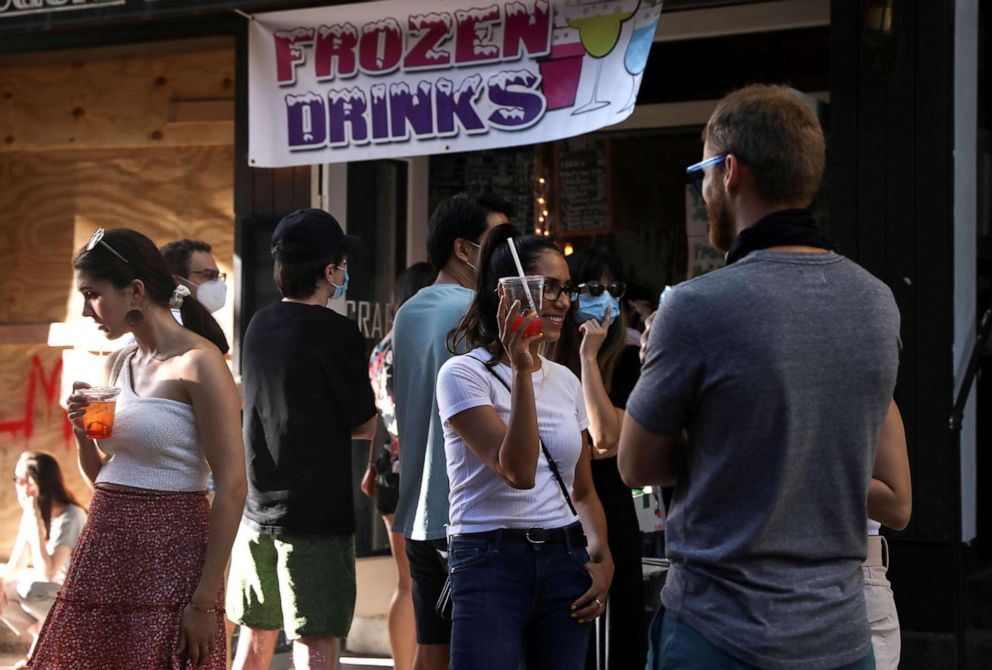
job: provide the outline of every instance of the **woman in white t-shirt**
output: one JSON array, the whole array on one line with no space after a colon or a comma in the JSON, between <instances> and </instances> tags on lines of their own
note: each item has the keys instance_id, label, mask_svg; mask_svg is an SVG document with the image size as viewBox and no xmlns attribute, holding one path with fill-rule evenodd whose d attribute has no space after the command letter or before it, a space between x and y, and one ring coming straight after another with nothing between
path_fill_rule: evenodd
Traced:
<instances>
[{"instance_id":1,"label":"woman in white t-shirt","mask_svg":"<svg viewBox=\"0 0 992 670\"><path fill-rule=\"evenodd\" d=\"M541 342L556 342L576 294L564 257L547 238L532 236L513 237L526 274L545 276L541 335L525 336L530 318L512 329L519 305L504 298L497 288L499 278L517 275L507 241L516 231L510 224L493 228L481 253L477 295L465 317L448 338L451 350L469 352L451 359L440 369L437 384L438 407L444 426L449 493L449 566L453 604L451 654L451 670L500 670L517 667L522 657L529 669L574 670L583 667L591 621L602 614L613 571L603 512L591 478L586 416L580 382L570 370L539 355Z\"/></svg>"},{"instance_id":2,"label":"woman in white t-shirt","mask_svg":"<svg viewBox=\"0 0 992 670\"><path fill-rule=\"evenodd\" d=\"M36 640L42 623L53 605L86 518L86 513L67 489L58 463L51 455L41 452L23 452L16 463L13 479L22 514L17 536L7 565L0 577L0 619L18 634L28 632ZM14 667L26 665L26 659Z\"/></svg>"}]
</instances>

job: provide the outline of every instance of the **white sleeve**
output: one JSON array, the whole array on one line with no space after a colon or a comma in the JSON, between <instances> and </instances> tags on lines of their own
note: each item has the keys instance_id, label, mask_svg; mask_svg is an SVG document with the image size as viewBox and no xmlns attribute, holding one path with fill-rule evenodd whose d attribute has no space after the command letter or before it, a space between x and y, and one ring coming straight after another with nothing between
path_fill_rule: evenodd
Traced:
<instances>
[{"instance_id":1,"label":"white sleeve","mask_svg":"<svg viewBox=\"0 0 992 670\"><path fill-rule=\"evenodd\" d=\"M451 359L444 364L439 372L436 385L438 409L442 423L468 409L483 406L494 406L490 374L484 367L483 363L468 355L461 355Z\"/></svg>"}]
</instances>

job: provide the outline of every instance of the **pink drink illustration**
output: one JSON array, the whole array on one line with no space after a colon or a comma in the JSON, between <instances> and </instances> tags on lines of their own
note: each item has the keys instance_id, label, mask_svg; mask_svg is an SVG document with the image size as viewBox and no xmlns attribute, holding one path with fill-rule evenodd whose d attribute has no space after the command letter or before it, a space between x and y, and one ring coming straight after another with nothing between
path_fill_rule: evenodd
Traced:
<instances>
[{"instance_id":1,"label":"pink drink illustration","mask_svg":"<svg viewBox=\"0 0 992 670\"><path fill-rule=\"evenodd\" d=\"M581 43L577 41L572 43L553 44L550 54L538 61L542 79L542 89L547 102L547 111L572 107L574 106L585 54L585 50Z\"/></svg>"}]
</instances>

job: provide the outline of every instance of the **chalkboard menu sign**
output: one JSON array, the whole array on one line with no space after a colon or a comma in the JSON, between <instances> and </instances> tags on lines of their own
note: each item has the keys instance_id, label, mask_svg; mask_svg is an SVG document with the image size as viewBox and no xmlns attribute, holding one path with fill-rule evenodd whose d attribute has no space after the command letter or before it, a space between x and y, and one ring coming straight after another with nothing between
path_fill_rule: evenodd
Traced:
<instances>
[{"instance_id":1,"label":"chalkboard menu sign","mask_svg":"<svg viewBox=\"0 0 992 670\"><path fill-rule=\"evenodd\" d=\"M515 148L444 155L430 156L430 181L429 204L431 212L443 199L464 191L475 194L491 192L509 201L514 208L513 222L524 230L531 230L534 220L535 146L525 146Z\"/></svg>"},{"instance_id":2,"label":"chalkboard menu sign","mask_svg":"<svg viewBox=\"0 0 992 670\"><path fill-rule=\"evenodd\" d=\"M554 228L564 235L601 234L611 229L610 175L611 144L609 139L592 138L585 136L556 142L554 152L554 177L555 195L553 201L555 212Z\"/></svg>"}]
</instances>

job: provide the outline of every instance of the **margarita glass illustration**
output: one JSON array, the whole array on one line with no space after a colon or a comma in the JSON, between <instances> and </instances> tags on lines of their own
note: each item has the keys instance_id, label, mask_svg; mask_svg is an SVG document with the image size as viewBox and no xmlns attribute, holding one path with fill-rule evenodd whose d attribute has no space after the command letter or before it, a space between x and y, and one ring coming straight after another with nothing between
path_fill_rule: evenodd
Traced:
<instances>
[{"instance_id":1,"label":"margarita glass illustration","mask_svg":"<svg viewBox=\"0 0 992 670\"><path fill-rule=\"evenodd\" d=\"M606 107L610 102L598 99L598 92L603 59L613 51L619 40L623 23L633 16L641 0L567 0L561 9L568 25L579 31L579 38L587 54L596 60L595 78L590 99L571 113L574 115L586 113Z\"/></svg>"},{"instance_id":2,"label":"margarita glass illustration","mask_svg":"<svg viewBox=\"0 0 992 670\"><path fill-rule=\"evenodd\" d=\"M639 84L648 60L662 6L662 0L642 0L642 4L634 18L632 34L625 53L624 66L633 79L633 84L629 98L618 113L626 112L634 107Z\"/></svg>"}]
</instances>

